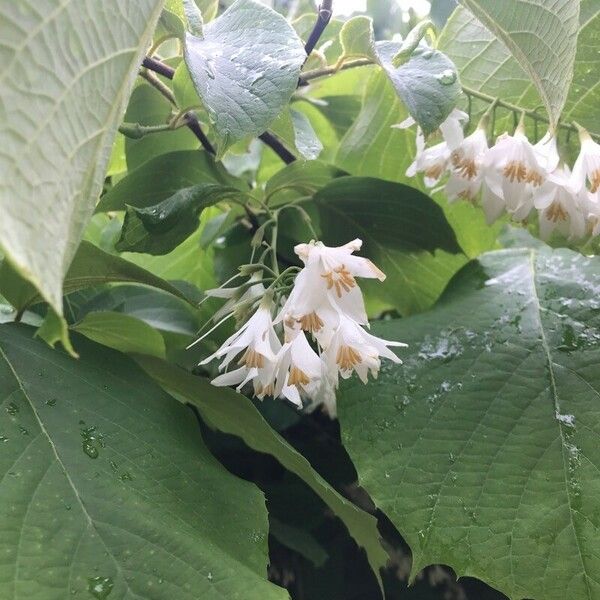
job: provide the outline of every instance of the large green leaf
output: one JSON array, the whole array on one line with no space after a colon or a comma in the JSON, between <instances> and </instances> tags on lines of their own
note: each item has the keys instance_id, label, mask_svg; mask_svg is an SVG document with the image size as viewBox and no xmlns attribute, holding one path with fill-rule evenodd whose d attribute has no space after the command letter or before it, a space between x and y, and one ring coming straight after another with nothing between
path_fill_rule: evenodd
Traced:
<instances>
[{"instance_id":1,"label":"large green leaf","mask_svg":"<svg viewBox=\"0 0 600 600\"><path fill-rule=\"evenodd\" d=\"M540 98L535 85L503 43L499 40L465 9L459 7L449 20L439 39L439 46L457 63L463 84L469 87L533 110L540 104ZM563 116L564 121L576 120L592 131L597 131L600 114L600 104L597 100L600 87L597 71L600 49L598 33L600 26L600 7L595 0L582 0L580 9L578 38L573 80L567 98Z\"/></svg>"},{"instance_id":2,"label":"large green leaf","mask_svg":"<svg viewBox=\"0 0 600 600\"><path fill-rule=\"evenodd\" d=\"M163 4L162 0L136 0L81 3L74 0L48 0L42 5L32 0L5 1L0 4L0 101L3 125L0 135L0 213L0 247L8 259L23 276L33 283L59 314L62 310L62 281L76 250L101 189L113 139L135 77Z\"/></svg>"},{"instance_id":3,"label":"large green leaf","mask_svg":"<svg viewBox=\"0 0 600 600\"><path fill-rule=\"evenodd\" d=\"M237 0L227 11L203 28L202 38L187 32L184 47L184 56L193 81L213 124L220 156L236 141L263 133L288 103L296 87L301 68L306 58L302 42L293 29L282 16L256 0Z\"/></svg>"},{"instance_id":4,"label":"large green leaf","mask_svg":"<svg viewBox=\"0 0 600 600\"><path fill-rule=\"evenodd\" d=\"M385 566L388 557L380 543L376 519L342 497L324 480L313 469L308 461L288 444L263 418L250 400L230 389L213 387L207 379L194 376L168 363L149 357L138 357L138 362L164 389L182 401L196 406L209 425L224 432L240 437L254 450L272 455L287 469L302 479L331 509L342 521L358 544L365 548L370 564L381 582L379 569Z\"/></svg>"},{"instance_id":5,"label":"large green leaf","mask_svg":"<svg viewBox=\"0 0 600 600\"><path fill-rule=\"evenodd\" d=\"M518 248L490 253L464 268L437 307L423 315L377 325L377 334L410 344L401 354L405 365L384 367L379 379L367 389L352 382L341 391L338 400L343 439L358 470L360 481L405 537L413 551L415 573L429 563L446 563L458 574L480 578L514 599L600 599L600 438L600 371L599 261L565 250L541 249Z\"/></svg>"},{"instance_id":6,"label":"large green leaf","mask_svg":"<svg viewBox=\"0 0 600 600\"><path fill-rule=\"evenodd\" d=\"M221 165L216 163L210 155L203 151L188 150L171 152L151 159L136 169L130 172L107 193L102 198L97 207L95 212L103 212L121 210L125 210L127 205L143 208L155 205L175 194L180 189L203 183L215 183L226 185L240 186L239 181L229 175Z\"/></svg>"},{"instance_id":7,"label":"large green leaf","mask_svg":"<svg viewBox=\"0 0 600 600\"><path fill-rule=\"evenodd\" d=\"M428 196L416 189L405 185L371 178L343 177L333 181L316 193L313 201L319 212L323 240L330 245L341 245L358 236L364 243L362 253L374 261L387 275L386 282L372 285L367 280L363 285L373 294L399 309L403 315L423 310L432 304L443 290L448 280L465 261L453 231L447 221L441 208Z\"/></svg>"},{"instance_id":8,"label":"large green leaf","mask_svg":"<svg viewBox=\"0 0 600 600\"><path fill-rule=\"evenodd\" d=\"M267 546L267 517L262 494L252 485L233 477L214 459L202 441L193 413L164 394L129 359L84 341L78 343L82 356L78 362L31 339L29 328L5 325L0 328L0 381L1 397L0 428L2 435L0 498L3 561L1 566L0 595L4 598L37 598L62 600L73 597L182 599L205 598L287 598L287 594L266 581Z\"/></svg>"},{"instance_id":9,"label":"large green leaf","mask_svg":"<svg viewBox=\"0 0 600 600\"><path fill-rule=\"evenodd\" d=\"M65 278L64 285L64 290L66 294L85 288L114 282L143 284L160 289L192 303L183 292L171 284L141 267L117 256L106 253L89 242L84 241L81 244ZM1 262L0 267L0 292L14 307L21 311L30 306L43 300L37 291L32 285L21 278L6 262Z\"/></svg>"},{"instance_id":10,"label":"large green leaf","mask_svg":"<svg viewBox=\"0 0 600 600\"><path fill-rule=\"evenodd\" d=\"M496 37L502 41L534 83L545 105L552 123L557 124L564 106L573 76L573 68L577 45L580 0L559 0L551 3L546 0L514 0L510 3L493 0L460 0Z\"/></svg>"}]
</instances>

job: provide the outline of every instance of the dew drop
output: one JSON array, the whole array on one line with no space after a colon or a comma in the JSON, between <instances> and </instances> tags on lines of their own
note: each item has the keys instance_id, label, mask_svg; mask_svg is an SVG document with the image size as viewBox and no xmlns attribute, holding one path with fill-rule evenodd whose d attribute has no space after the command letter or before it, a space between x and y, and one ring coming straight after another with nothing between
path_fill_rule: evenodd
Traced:
<instances>
[{"instance_id":1,"label":"dew drop","mask_svg":"<svg viewBox=\"0 0 600 600\"><path fill-rule=\"evenodd\" d=\"M445 69L441 74L436 75L436 79L443 85L451 85L455 83L457 78L456 72L451 69Z\"/></svg>"},{"instance_id":2,"label":"dew drop","mask_svg":"<svg viewBox=\"0 0 600 600\"><path fill-rule=\"evenodd\" d=\"M88 440L84 440L82 444L82 448L85 454L90 457L90 458L95 459L98 457L99 453L98 449L89 441Z\"/></svg>"},{"instance_id":3,"label":"dew drop","mask_svg":"<svg viewBox=\"0 0 600 600\"><path fill-rule=\"evenodd\" d=\"M207 575L207 579L210 581L214 580L213 579L213 575L212 572L209 572Z\"/></svg>"},{"instance_id":4,"label":"dew drop","mask_svg":"<svg viewBox=\"0 0 600 600\"><path fill-rule=\"evenodd\" d=\"M56 405L57 401L56 397L45 401L45 404L51 407L53 407Z\"/></svg>"},{"instance_id":5,"label":"dew drop","mask_svg":"<svg viewBox=\"0 0 600 600\"><path fill-rule=\"evenodd\" d=\"M22 426L19 426L19 430L22 435L29 435L29 430L26 428Z\"/></svg>"},{"instance_id":6,"label":"dew drop","mask_svg":"<svg viewBox=\"0 0 600 600\"><path fill-rule=\"evenodd\" d=\"M133 480L133 478L131 474L129 472L125 471L120 476L120 480L124 482Z\"/></svg>"},{"instance_id":7,"label":"dew drop","mask_svg":"<svg viewBox=\"0 0 600 600\"><path fill-rule=\"evenodd\" d=\"M19 413L19 409L18 405L13 402L10 402L6 408L6 412L11 416L15 416Z\"/></svg>"},{"instance_id":8,"label":"dew drop","mask_svg":"<svg viewBox=\"0 0 600 600\"><path fill-rule=\"evenodd\" d=\"M0 435L0 443L7 443L9 440L9 438L3 435Z\"/></svg>"},{"instance_id":9,"label":"dew drop","mask_svg":"<svg viewBox=\"0 0 600 600\"><path fill-rule=\"evenodd\" d=\"M109 577L105 577L97 576L98 577L88 578L88 591L96 598L100 600L105 600L109 596L112 591L114 584L113 580Z\"/></svg>"}]
</instances>

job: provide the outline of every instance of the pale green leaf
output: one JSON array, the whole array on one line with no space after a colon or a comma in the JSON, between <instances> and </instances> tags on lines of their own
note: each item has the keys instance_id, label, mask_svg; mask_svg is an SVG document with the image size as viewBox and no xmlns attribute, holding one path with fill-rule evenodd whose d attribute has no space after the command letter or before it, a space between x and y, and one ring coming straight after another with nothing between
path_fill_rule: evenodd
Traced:
<instances>
[{"instance_id":1,"label":"pale green leaf","mask_svg":"<svg viewBox=\"0 0 600 600\"><path fill-rule=\"evenodd\" d=\"M167 396L127 358L80 339L81 358L76 361L33 340L30 328L4 325L0 329L0 430L2 437L0 496L3 558L0 581L0 597L62 600L73 597L107 599L154 598L158 600L229 599L285 599L288 593L266 581L268 524L263 495L252 484L233 477L215 460L203 442L193 413Z\"/></svg>"},{"instance_id":2,"label":"pale green leaf","mask_svg":"<svg viewBox=\"0 0 600 600\"><path fill-rule=\"evenodd\" d=\"M145 322L127 314L119 312L90 312L80 321L71 327L71 329L98 343L125 353L145 354L159 358L165 358L165 345L161 334Z\"/></svg>"},{"instance_id":3,"label":"pale green leaf","mask_svg":"<svg viewBox=\"0 0 600 600\"><path fill-rule=\"evenodd\" d=\"M559 0L552 2L545 0L514 0L510 2L499 2L495 0L461 0L462 4L469 9L482 24L504 44L533 82L542 99L552 123L557 124L566 101L573 75L573 68L577 45L580 0Z\"/></svg>"},{"instance_id":4,"label":"pale green leaf","mask_svg":"<svg viewBox=\"0 0 600 600\"><path fill-rule=\"evenodd\" d=\"M377 53L375 47L375 39L372 19L365 16L355 16L344 23L340 32L340 40L342 47L343 55L346 59L367 58L377 62Z\"/></svg>"},{"instance_id":5,"label":"pale green leaf","mask_svg":"<svg viewBox=\"0 0 600 600\"><path fill-rule=\"evenodd\" d=\"M465 267L449 287L439 305L423 315L374 325L375 334L410 344L399 352L404 365L387 364L369 388L352 381L339 393L338 402L343 441L357 468L360 482L408 541L413 554L413 576L427 564L446 563L460 576L477 577L514 599L593 600L600 598L600 538L597 534L600 524L600 376L597 366L600 359L599 262L567 250L555 251L542 247L513 249L489 253Z\"/></svg>"},{"instance_id":6,"label":"pale green leaf","mask_svg":"<svg viewBox=\"0 0 600 600\"><path fill-rule=\"evenodd\" d=\"M0 3L0 103L5 124L0 135L0 213L0 248L19 272L36 286L58 313L62 312L62 281L76 250L101 189L114 137L142 58L149 44L163 4L162 0L137 0L82 3L72 0L48 0L42 5L32 0Z\"/></svg>"},{"instance_id":7,"label":"pale green leaf","mask_svg":"<svg viewBox=\"0 0 600 600\"><path fill-rule=\"evenodd\" d=\"M302 42L293 29L282 16L256 0L237 0L226 12L204 27L203 39L188 33L185 40L184 56L197 91L207 110L218 142L218 149L220 157L234 143L247 137L262 134L276 118L289 101L295 89L305 55Z\"/></svg>"},{"instance_id":8,"label":"pale green leaf","mask_svg":"<svg viewBox=\"0 0 600 600\"><path fill-rule=\"evenodd\" d=\"M323 149L323 145L319 139L311 123L304 114L296 110L290 108L283 111L271 125L270 131L283 141L285 146L295 150L298 155L307 160L317 160Z\"/></svg>"}]
</instances>

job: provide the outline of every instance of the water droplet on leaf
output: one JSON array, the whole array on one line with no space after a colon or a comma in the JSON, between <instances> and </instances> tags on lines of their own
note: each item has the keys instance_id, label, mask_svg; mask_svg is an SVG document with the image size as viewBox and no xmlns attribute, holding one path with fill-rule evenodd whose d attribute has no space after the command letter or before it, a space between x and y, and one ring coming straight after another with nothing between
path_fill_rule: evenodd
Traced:
<instances>
[{"instance_id":1,"label":"water droplet on leaf","mask_svg":"<svg viewBox=\"0 0 600 600\"><path fill-rule=\"evenodd\" d=\"M100 600L105 600L109 596L112 591L114 584L112 578L108 577L99 577L88 578L88 591L96 598Z\"/></svg>"}]
</instances>

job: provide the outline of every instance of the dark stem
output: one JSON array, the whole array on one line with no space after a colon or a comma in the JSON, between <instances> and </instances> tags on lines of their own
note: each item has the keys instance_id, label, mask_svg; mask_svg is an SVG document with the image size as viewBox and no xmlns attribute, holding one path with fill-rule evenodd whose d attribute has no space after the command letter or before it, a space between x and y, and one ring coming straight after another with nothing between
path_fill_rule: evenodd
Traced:
<instances>
[{"instance_id":1,"label":"dark stem","mask_svg":"<svg viewBox=\"0 0 600 600\"><path fill-rule=\"evenodd\" d=\"M333 10L333 0L324 0L319 7L318 12L317 20L313 28L305 45L305 49L307 56L310 55L318 42L321 36L331 19Z\"/></svg>"},{"instance_id":2,"label":"dark stem","mask_svg":"<svg viewBox=\"0 0 600 600\"><path fill-rule=\"evenodd\" d=\"M143 61L143 66L169 79L173 79L175 72L175 70L169 66L153 58L146 56Z\"/></svg>"},{"instance_id":3,"label":"dark stem","mask_svg":"<svg viewBox=\"0 0 600 600\"><path fill-rule=\"evenodd\" d=\"M264 132L259 138L267 145L287 164L294 162L296 158L281 142L268 132ZM214 155L216 153L214 148L202 130L199 122L195 114L191 111L185 114L186 125L191 129L201 142L206 151ZM169 79L173 79L175 73L174 69L158 60L150 57L146 57L143 62L143 66Z\"/></svg>"},{"instance_id":4,"label":"dark stem","mask_svg":"<svg viewBox=\"0 0 600 600\"><path fill-rule=\"evenodd\" d=\"M198 139L205 150L211 154L216 155L215 149L202 130L199 120L191 110L184 115L184 121L187 126L194 134ZM175 72L173 68L151 57L145 57L143 61L143 66L149 70L159 74L171 80L173 79ZM167 93L155 84L153 80L146 77L146 79L167 97L171 103L175 104L175 99L170 90L165 86ZM160 84L163 85L159 80L155 80Z\"/></svg>"},{"instance_id":5,"label":"dark stem","mask_svg":"<svg viewBox=\"0 0 600 600\"><path fill-rule=\"evenodd\" d=\"M280 157L282 161L288 164L295 162L296 158L275 136L268 132L266 132L259 136L259 139L268 146Z\"/></svg>"}]
</instances>

